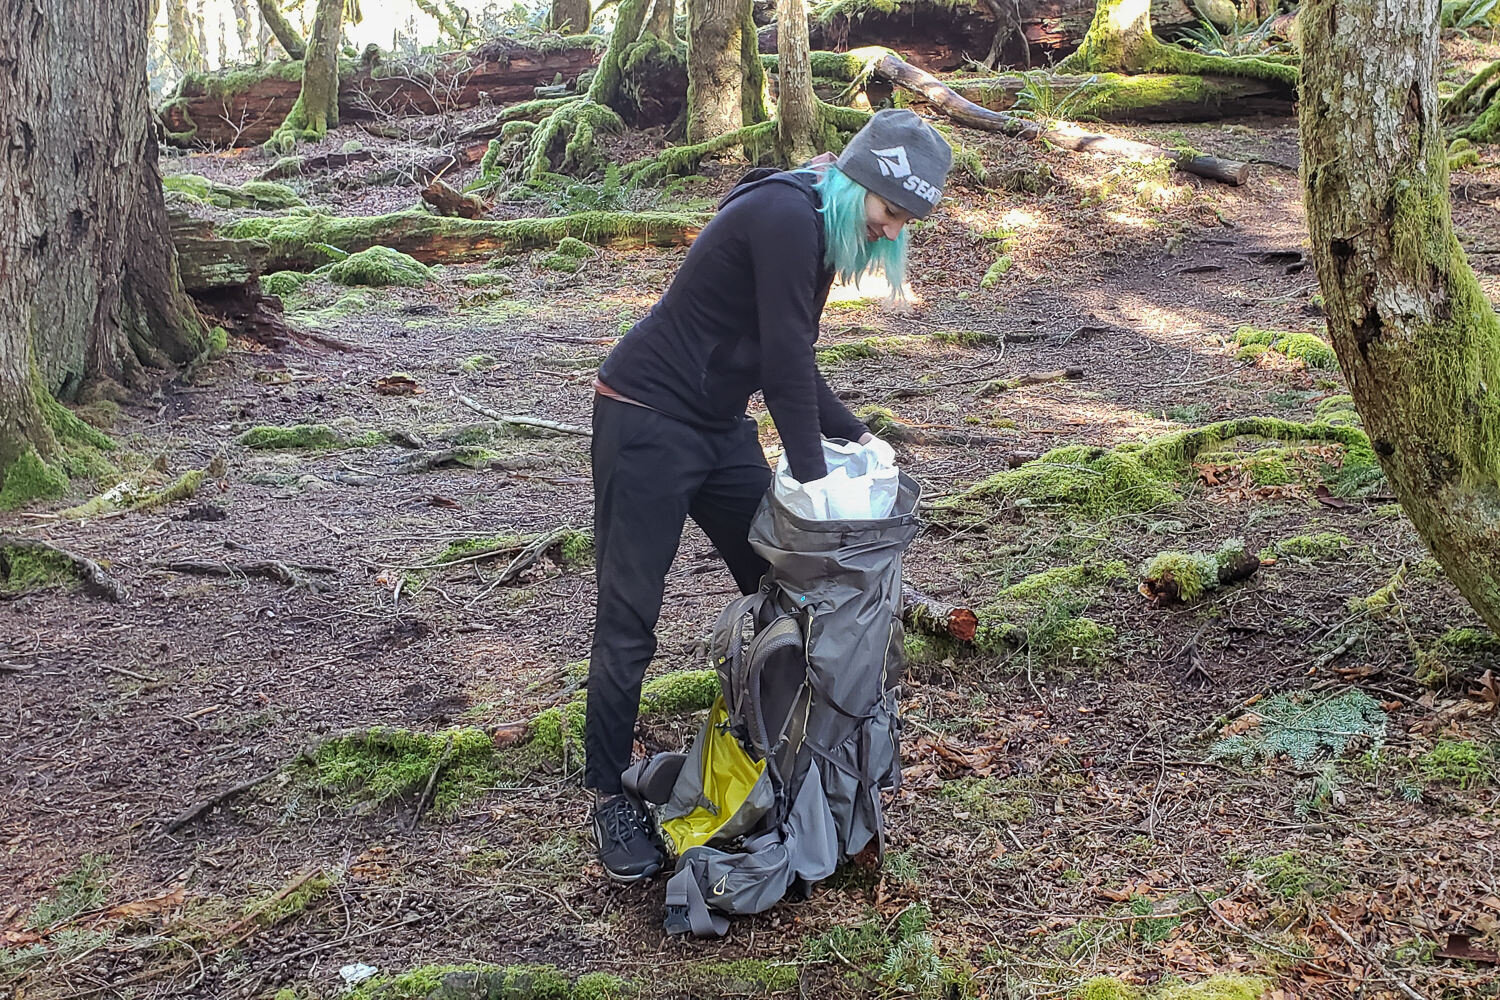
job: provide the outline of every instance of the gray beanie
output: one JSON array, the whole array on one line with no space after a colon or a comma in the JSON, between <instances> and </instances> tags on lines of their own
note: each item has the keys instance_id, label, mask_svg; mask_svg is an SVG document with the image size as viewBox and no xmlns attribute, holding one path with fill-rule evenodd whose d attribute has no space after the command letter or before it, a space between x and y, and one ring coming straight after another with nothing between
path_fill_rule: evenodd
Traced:
<instances>
[{"instance_id":1,"label":"gray beanie","mask_svg":"<svg viewBox=\"0 0 1500 1000\"><path fill-rule=\"evenodd\" d=\"M940 199L952 159L952 149L941 135L911 110L885 109L873 115L869 121L851 140L835 164L850 178L887 201L919 218L926 218Z\"/></svg>"}]
</instances>

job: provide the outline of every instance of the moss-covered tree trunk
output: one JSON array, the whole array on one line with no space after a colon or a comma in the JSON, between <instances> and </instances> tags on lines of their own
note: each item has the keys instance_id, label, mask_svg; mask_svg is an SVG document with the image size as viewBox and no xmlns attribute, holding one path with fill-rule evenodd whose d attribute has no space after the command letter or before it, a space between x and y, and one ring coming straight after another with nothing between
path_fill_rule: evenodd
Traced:
<instances>
[{"instance_id":1,"label":"moss-covered tree trunk","mask_svg":"<svg viewBox=\"0 0 1500 1000\"><path fill-rule=\"evenodd\" d=\"M813 90L810 63L808 26L805 0L777 0L778 85L776 118L778 152L783 162L793 165L803 163L820 151L817 147L818 118L817 103Z\"/></svg>"},{"instance_id":2,"label":"moss-covered tree trunk","mask_svg":"<svg viewBox=\"0 0 1500 1000\"><path fill-rule=\"evenodd\" d=\"M742 74L741 87L741 123L746 126L769 121L766 74L759 55L758 30L753 18L754 7L753 0L743 0L740 12L740 53Z\"/></svg>"},{"instance_id":3,"label":"moss-covered tree trunk","mask_svg":"<svg viewBox=\"0 0 1500 1000\"><path fill-rule=\"evenodd\" d=\"M299 97L283 123L268 141L268 145L286 152L300 140L315 141L322 138L328 130L338 126L338 54L345 0L317 0L316 12L303 63L303 75Z\"/></svg>"},{"instance_id":4,"label":"moss-covered tree trunk","mask_svg":"<svg viewBox=\"0 0 1500 1000\"><path fill-rule=\"evenodd\" d=\"M1500 59L1479 71L1444 103L1444 115L1451 118L1475 117L1456 133L1463 138L1479 142L1500 142Z\"/></svg>"},{"instance_id":5,"label":"moss-covered tree trunk","mask_svg":"<svg viewBox=\"0 0 1500 1000\"><path fill-rule=\"evenodd\" d=\"M258 6L264 23L289 57L294 60L304 59L306 52L306 45L298 32L286 19L280 10L277 0L258 0Z\"/></svg>"},{"instance_id":6,"label":"moss-covered tree trunk","mask_svg":"<svg viewBox=\"0 0 1500 1000\"><path fill-rule=\"evenodd\" d=\"M0 133L8 137L0 164L0 328L0 480L17 456L30 450L47 459L69 438L91 436L51 399L117 391L118 383L140 384L146 365L165 366L197 356L206 346L202 322L177 279L175 255L169 236L146 84L147 0L126 0L97 7L83 0L0 4L0 65L6 66L6 86L0 88Z\"/></svg>"},{"instance_id":7,"label":"moss-covered tree trunk","mask_svg":"<svg viewBox=\"0 0 1500 1000\"><path fill-rule=\"evenodd\" d=\"M750 0L688 0L688 81L687 136L689 143L703 142L738 129L743 122L744 112L741 101L744 80L742 36L744 21L741 8L747 8Z\"/></svg>"},{"instance_id":8,"label":"moss-covered tree trunk","mask_svg":"<svg viewBox=\"0 0 1500 1000\"><path fill-rule=\"evenodd\" d=\"M1160 42L1152 32L1150 0L1098 0L1093 20L1078 50L1057 64L1056 71L1069 73L1082 72L1219 74L1277 81L1289 87L1296 87L1299 72L1294 65L1259 58L1212 56Z\"/></svg>"},{"instance_id":9,"label":"moss-covered tree trunk","mask_svg":"<svg viewBox=\"0 0 1500 1000\"><path fill-rule=\"evenodd\" d=\"M679 42L675 26L676 5L674 0L654 0L642 33L651 35L662 40L670 45L674 46Z\"/></svg>"},{"instance_id":10,"label":"moss-covered tree trunk","mask_svg":"<svg viewBox=\"0 0 1500 1000\"><path fill-rule=\"evenodd\" d=\"M571 34L587 33L591 20L591 11L590 0L551 0L547 24L549 29L560 33Z\"/></svg>"},{"instance_id":11,"label":"moss-covered tree trunk","mask_svg":"<svg viewBox=\"0 0 1500 1000\"><path fill-rule=\"evenodd\" d=\"M1300 118L1307 219L1333 343L1375 451L1401 503L1447 574L1493 629L1500 630L1500 324L1455 238L1450 217L1447 159L1436 88L1439 0L1306 0L1301 9L1305 48Z\"/></svg>"}]
</instances>

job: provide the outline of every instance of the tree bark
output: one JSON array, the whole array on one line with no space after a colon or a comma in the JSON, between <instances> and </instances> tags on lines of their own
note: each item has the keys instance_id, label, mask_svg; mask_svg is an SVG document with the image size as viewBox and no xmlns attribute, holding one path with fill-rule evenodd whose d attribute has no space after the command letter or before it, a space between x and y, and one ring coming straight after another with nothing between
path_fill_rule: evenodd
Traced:
<instances>
[{"instance_id":1,"label":"tree bark","mask_svg":"<svg viewBox=\"0 0 1500 1000\"><path fill-rule=\"evenodd\" d=\"M1500 629L1500 326L1453 232L1448 191L1448 165L1437 90L1439 1L1435 0L1309 0L1303 6L1304 58L1300 121L1304 190L1313 256L1325 301L1331 338L1376 455L1404 509L1448 576L1492 628Z\"/></svg>"},{"instance_id":2,"label":"tree bark","mask_svg":"<svg viewBox=\"0 0 1500 1000\"><path fill-rule=\"evenodd\" d=\"M742 0L740 11L740 64L742 75L740 90L741 102L741 125L746 126L768 121L769 117L766 74L759 58L757 28L754 22L753 0Z\"/></svg>"},{"instance_id":3,"label":"tree bark","mask_svg":"<svg viewBox=\"0 0 1500 1000\"><path fill-rule=\"evenodd\" d=\"M741 100L744 72L742 68L742 8L748 5L748 0L691 0L688 7L688 80L687 140L690 144L703 142L738 129L743 123Z\"/></svg>"},{"instance_id":4,"label":"tree bark","mask_svg":"<svg viewBox=\"0 0 1500 1000\"><path fill-rule=\"evenodd\" d=\"M1098 0L1095 16L1080 47L1055 67L1060 72L1104 72L1182 74L1206 73L1274 80L1294 88L1299 81L1296 65L1257 58L1208 55L1161 42L1153 35L1150 0Z\"/></svg>"},{"instance_id":5,"label":"tree bark","mask_svg":"<svg viewBox=\"0 0 1500 1000\"><path fill-rule=\"evenodd\" d=\"M679 41L675 28L676 0L654 0L650 13L643 29L643 34L650 34L675 47Z\"/></svg>"},{"instance_id":6,"label":"tree bark","mask_svg":"<svg viewBox=\"0 0 1500 1000\"><path fill-rule=\"evenodd\" d=\"M280 10L277 0L257 0L262 19L266 27L270 30L290 59L300 60L306 57L306 45L300 35L286 19Z\"/></svg>"},{"instance_id":7,"label":"tree bark","mask_svg":"<svg viewBox=\"0 0 1500 1000\"><path fill-rule=\"evenodd\" d=\"M590 0L552 0L547 23L550 30L565 34L582 34L588 31L592 16Z\"/></svg>"},{"instance_id":8,"label":"tree bark","mask_svg":"<svg viewBox=\"0 0 1500 1000\"><path fill-rule=\"evenodd\" d=\"M50 398L76 399L86 388L103 393L119 391L114 383L138 384L145 364L165 366L200 354L206 343L202 323L176 276L176 260L169 238L146 86L147 0L127 0L98 7L80 0L21 0L0 6L0 66L6 66L7 85L0 89L0 135L8 136L0 162L0 346L0 478L14 457L30 448L46 456L81 430Z\"/></svg>"},{"instance_id":9,"label":"tree bark","mask_svg":"<svg viewBox=\"0 0 1500 1000\"><path fill-rule=\"evenodd\" d=\"M805 162L821 151L817 143L818 121L817 101L813 92L807 25L807 14L804 0L778 0L778 85L776 118L778 151L783 162L794 166Z\"/></svg>"}]
</instances>

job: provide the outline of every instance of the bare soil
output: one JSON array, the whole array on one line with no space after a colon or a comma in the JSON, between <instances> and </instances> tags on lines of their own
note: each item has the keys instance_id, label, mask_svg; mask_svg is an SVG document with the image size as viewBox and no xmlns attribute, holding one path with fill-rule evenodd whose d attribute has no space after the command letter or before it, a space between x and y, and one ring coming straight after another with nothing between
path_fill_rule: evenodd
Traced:
<instances>
[{"instance_id":1,"label":"bare soil","mask_svg":"<svg viewBox=\"0 0 1500 1000\"><path fill-rule=\"evenodd\" d=\"M1255 552L1290 536L1339 531L1350 543L1328 559L1284 559L1190 607L1159 608L1126 584L1093 593L1088 615L1115 630L1103 666L960 653L912 665L904 690L906 784L890 801L886 874L854 870L707 943L662 936L662 881L622 888L603 879L584 830L588 803L571 768L539 771L412 827L413 800L363 809L276 777L167 836L159 824L217 792L286 764L320 735L365 727L499 726L528 718L563 690L563 665L589 655L593 579L544 560L514 584L493 588L494 563L450 567L415 592L397 583L451 540L591 524L587 438L541 438L500 444L514 469L394 474L402 446L262 453L231 443L249 426L342 422L351 432L402 429L431 444L445 428L478 421L460 394L500 411L588 425L593 368L671 280L682 251L599 252L574 276L543 269L530 254L507 266L508 292L461 284L482 266L449 267L425 289L371 289L361 304L320 279L291 303L290 320L355 348L271 352L247 343L128 408L112 431L123 448L182 472L226 449L227 470L197 496L225 518L198 520L185 504L80 523L33 509L0 522L101 561L129 592L118 606L62 586L0 600L0 760L0 989L19 997L341 996L340 967L361 961L390 974L435 963L540 963L631 978L648 997L755 993L755 983L696 968L740 958L793 963L801 995L958 995L1059 998L1095 974L1147 985L1226 972L1267 976L1284 997L1498 996L1494 965L1437 956L1454 933L1493 953L1500 944L1495 714L1482 695L1480 660L1436 690L1415 682L1416 658L1450 628L1479 621L1437 569L1389 494L1319 501L1313 473L1281 486L1257 485L1232 463L1188 484L1180 505L1135 514L1005 510L979 533L923 532L908 555L906 578L935 596L983 607L1007 584L1049 567L1120 559L1133 571L1162 549L1207 550L1236 535ZM866 337L951 330L1036 335L1013 343L889 352L827 369L851 405L882 404L918 426L989 430L1003 444L901 447L901 464L938 500L1002 468L1004 454L1082 443L1110 446L1228 417L1267 415L1307 421L1342 380L1276 355L1241 363L1232 340L1238 326L1320 332L1298 184L1295 121L1252 120L1114 131L1257 163L1241 189L960 130L994 176L1046 166L1056 183L1043 194L963 184L913 239L911 306L894 309L869 289L839 289L824 316L821 347ZM1210 746L1254 698L1303 689L1325 698L1365 690L1389 715L1378 759L1354 749L1337 764L1250 766L1209 759ZM690 526L669 578L654 674L700 666L699 642L734 587L703 536ZM815 945L839 928L889 927L920 905L942 973L919 979ZM1493 167L1455 175L1454 220L1492 299L1500 299L1500 232ZM109 932L70 946L31 925L86 853L109 856L103 894L66 931ZM368 164L299 187L310 202L350 215L413 205L414 187L362 188ZM325 564L321 594L262 579L185 576L157 564L181 559ZM287 918L244 934L244 906L317 871L337 881ZM1420 764L1441 738L1488 748L1488 775L1463 788ZM238 183L270 163L254 153L189 155L164 165ZM742 167L713 163L674 196L694 208L721 196ZM1086 377L979 398L983 382L1072 366ZM677 748L697 723L690 717L643 725L640 749ZM1383 616L1349 609L1406 564L1408 582ZM377 395L375 380L399 370L417 380L418 396ZM980 284L999 248L1014 262L991 289ZM392 158L391 145L345 128L324 145L356 139Z\"/></svg>"}]
</instances>

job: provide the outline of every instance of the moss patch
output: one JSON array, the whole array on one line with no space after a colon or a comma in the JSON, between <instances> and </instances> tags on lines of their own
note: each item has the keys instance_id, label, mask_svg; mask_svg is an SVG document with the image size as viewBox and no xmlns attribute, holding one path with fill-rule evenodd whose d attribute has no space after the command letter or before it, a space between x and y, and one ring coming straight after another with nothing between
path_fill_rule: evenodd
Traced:
<instances>
[{"instance_id":1,"label":"moss patch","mask_svg":"<svg viewBox=\"0 0 1500 1000\"><path fill-rule=\"evenodd\" d=\"M1001 591L994 603L979 609L979 627L974 641L975 649L998 655L1022 647L1044 662L1057 666L1070 664L1095 669L1102 665L1115 630L1080 614L1099 597L1103 587L1130 579L1123 561L1056 567L1030 576Z\"/></svg>"},{"instance_id":2,"label":"moss patch","mask_svg":"<svg viewBox=\"0 0 1500 1000\"><path fill-rule=\"evenodd\" d=\"M28 448L4 469L3 484L0 488L0 510L14 510L36 501L55 499L65 494L69 484L68 478L60 469L43 461L34 448Z\"/></svg>"},{"instance_id":3,"label":"moss patch","mask_svg":"<svg viewBox=\"0 0 1500 1000\"><path fill-rule=\"evenodd\" d=\"M712 669L679 671L661 676L646 683L641 692L639 711L642 717L657 715L676 715L709 709L720 693L718 674Z\"/></svg>"},{"instance_id":4,"label":"moss patch","mask_svg":"<svg viewBox=\"0 0 1500 1000\"><path fill-rule=\"evenodd\" d=\"M300 424L288 427L260 426L249 429L238 436L236 442L248 448L260 450L322 449L342 447L346 442L344 436L332 427L322 424Z\"/></svg>"},{"instance_id":5,"label":"moss patch","mask_svg":"<svg viewBox=\"0 0 1500 1000\"><path fill-rule=\"evenodd\" d=\"M196 174L171 174L163 177L164 189L200 203L222 208L247 208L273 210L304 206L304 202L293 189L283 184L267 181L249 181L238 187L215 182Z\"/></svg>"},{"instance_id":6,"label":"moss patch","mask_svg":"<svg viewBox=\"0 0 1500 1000\"><path fill-rule=\"evenodd\" d=\"M1267 330L1244 325L1235 332L1234 343L1240 349L1240 358L1245 359L1245 349L1259 348L1281 354L1291 359L1300 361L1308 368L1323 370L1338 370L1338 361L1333 349L1327 342L1311 333Z\"/></svg>"},{"instance_id":7,"label":"moss patch","mask_svg":"<svg viewBox=\"0 0 1500 1000\"><path fill-rule=\"evenodd\" d=\"M1495 747L1470 741L1439 739L1433 748L1418 759L1417 768L1425 780L1456 785L1463 789L1490 784L1494 779L1496 764Z\"/></svg>"},{"instance_id":8,"label":"moss patch","mask_svg":"<svg viewBox=\"0 0 1500 1000\"><path fill-rule=\"evenodd\" d=\"M21 593L76 581L76 572L71 562L59 554L46 550L33 550L12 546L0 546L0 594L10 594Z\"/></svg>"},{"instance_id":9,"label":"moss patch","mask_svg":"<svg viewBox=\"0 0 1500 1000\"><path fill-rule=\"evenodd\" d=\"M551 270L575 274L582 266L584 261L594 257L594 251L589 245L571 236L561 239L553 252L540 258L537 262L537 266Z\"/></svg>"},{"instance_id":10,"label":"moss patch","mask_svg":"<svg viewBox=\"0 0 1500 1000\"><path fill-rule=\"evenodd\" d=\"M1269 547L1268 553L1276 557L1289 557L1311 561L1328 558L1342 553L1352 546L1352 541L1345 535L1338 532L1321 532L1317 533L1294 536L1275 542Z\"/></svg>"},{"instance_id":11,"label":"moss patch","mask_svg":"<svg viewBox=\"0 0 1500 1000\"><path fill-rule=\"evenodd\" d=\"M352 254L331 266L326 273L329 280L347 286L392 286L421 287L432 280L432 270L405 253L383 246L373 246Z\"/></svg>"},{"instance_id":12,"label":"moss patch","mask_svg":"<svg viewBox=\"0 0 1500 1000\"><path fill-rule=\"evenodd\" d=\"M303 774L314 787L336 793L351 800L378 803L423 790L435 770L438 775L431 794L431 812L440 817L452 814L462 803L480 794L493 781L493 741L487 733L473 728L457 728L431 734L400 729L379 728L333 739L321 744L304 765Z\"/></svg>"}]
</instances>

